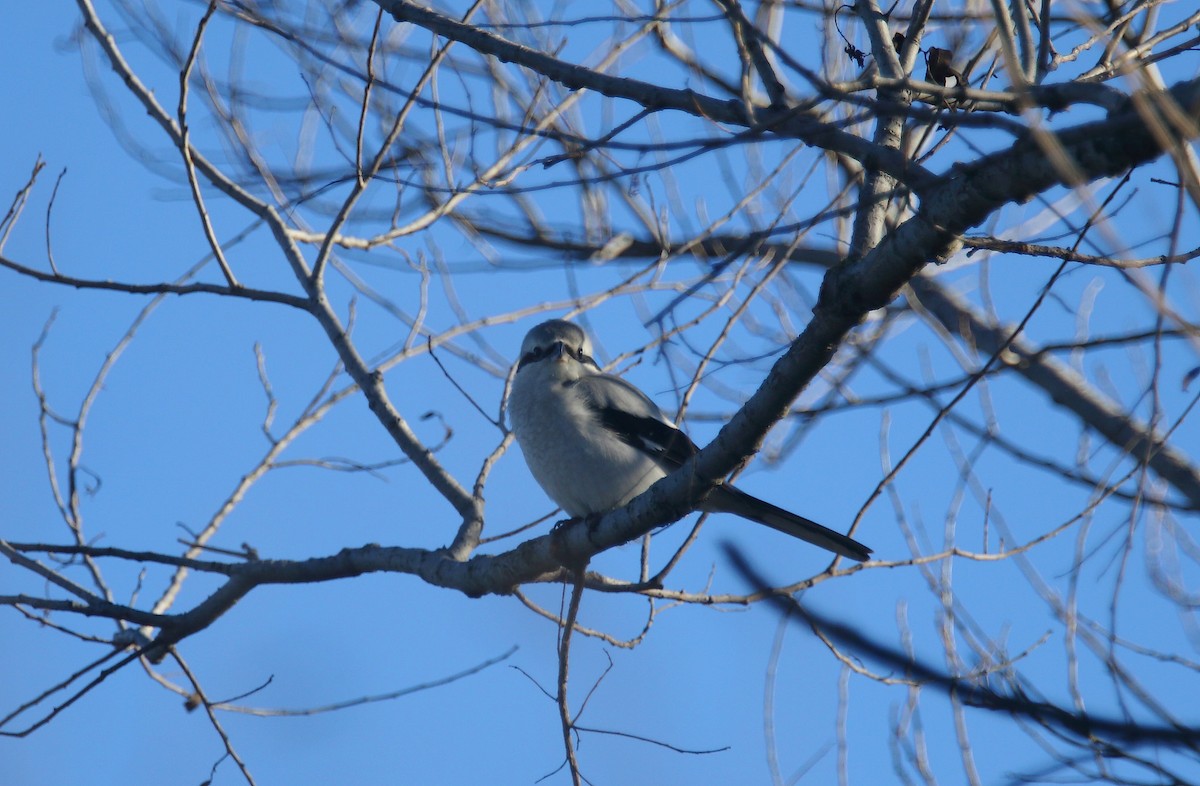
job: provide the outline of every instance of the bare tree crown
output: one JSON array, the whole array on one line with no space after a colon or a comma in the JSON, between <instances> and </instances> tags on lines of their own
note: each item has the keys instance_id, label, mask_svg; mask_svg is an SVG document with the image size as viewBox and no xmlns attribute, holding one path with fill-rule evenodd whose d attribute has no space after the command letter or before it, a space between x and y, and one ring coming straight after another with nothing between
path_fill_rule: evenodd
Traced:
<instances>
[{"instance_id":1,"label":"bare tree crown","mask_svg":"<svg viewBox=\"0 0 1200 786\"><path fill-rule=\"evenodd\" d=\"M58 681L4 694L0 734L53 736L63 713L103 700L106 682L131 666L203 712L239 778L254 783L257 753L223 722L231 713L289 714L257 703L255 686L219 699L207 686L222 668L203 669L187 657L247 611L246 599L389 574L389 588L423 603L500 602L519 620L532 613L554 626L555 647L514 637L511 648L462 648L473 659L431 680L294 714L382 702L403 718L406 699L516 658L561 734L521 742L514 779L535 780L562 761L564 780L618 782L622 759L588 755L584 736L623 735L635 749L671 750L682 778L715 776L719 760L744 773L764 757L637 728L638 707L590 722L588 705L668 613L721 627L702 607L752 608L777 643L768 654L765 719L755 733L775 784L815 762L830 782L879 782L878 764L902 782L997 782L1001 778L1152 784L1198 780L1196 588L1200 507L1194 408L1200 396L1196 276L1188 263L1200 253L1200 13L1187 2L208 2L178 6L77 0L75 43L97 108L147 196L126 249L90 247L70 233L85 218L54 206L76 187L73 161L30 154L0 224L0 267L7 279L121 337L105 351L71 350L75 318L11 325L33 347L30 366L7 368L13 424L35 420L37 434L9 448L46 479L12 489L21 524L0 525L3 604L22 634L88 647ZM569 318L597 339L593 355L600 368L631 376L696 437L700 450L626 506L582 521L557 522L518 460L504 410L521 333L539 320ZM199 367L201 407L180 384L178 465L207 502L196 515L181 499L175 522L111 516L104 494L135 502L153 489L105 488L105 476L146 471L154 460L91 461L92 450L158 434L118 370L160 315L187 305L205 333L232 324L245 350L212 366L163 350L161 375ZM871 562L815 561L812 552L691 517L706 492L749 468L755 481L816 498L804 508L840 532L850 531L876 549ZM778 706L780 679L838 688L801 709ZM799 667L781 647L793 627L820 649ZM56 368L95 368L78 396L55 384ZM122 412L119 437L91 423L99 406ZM344 623L359 632L379 624L367 600ZM730 680L761 696L760 662ZM325 521L330 493L363 513ZM809 723L833 741L827 755L807 740ZM890 756L857 764L853 748Z\"/></svg>"}]
</instances>

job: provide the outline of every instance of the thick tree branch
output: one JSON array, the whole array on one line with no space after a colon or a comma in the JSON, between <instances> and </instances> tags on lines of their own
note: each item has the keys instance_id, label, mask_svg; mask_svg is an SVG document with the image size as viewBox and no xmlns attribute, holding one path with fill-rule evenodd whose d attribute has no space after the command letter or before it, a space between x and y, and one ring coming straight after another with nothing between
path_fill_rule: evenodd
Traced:
<instances>
[{"instance_id":1,"label":"thick tree branch","mask_svg":"<svg viewBox=\"0 0 1200 786\"><path fill-rule=\"evenodd\" d=\"M1065 179L1077 173L1089 181L1116 174L1160 156L1164 152L1156 136L1132 105L1107 120L1078 126L1057 135L1058 147L1073 163L1070 173L1061 172L1050 155L1032 136L1018 142L1011 150L989 155L975 164L955 169L927 194L915 216L891 232L862 259L850 259L827 273L812 321L772 369L765 381L711 444L673 476L665 479L629 506L636 516L644 510L646 499L660 492L676 500L697 477L715 481L728 475L757 449L769 429L785 415L798 395L832 357L847 335L870 311L882 307L930 261L947 259L959 245L961 233L978 224L1006 203L1022 201L1058 185L1078 185ZM1200 116L1200 83L1200 79L1180 83L1162 96L1173 102L1194 125Z\"/></svg>"},{"instance_id":2,"label":"thick tree branch","mask_svg":"<svg viewBox=\"0 0 1200 786\"><path fill-rule=\"evenodd\" d=\"M1185 454L1167 442L1165 438L1100 393L1069 366L1029 345L1021 336L1016 336L1007 346L1005 363L1031 383L1044 391L1055 404L1068 410L1086 425L1136 461L1144 462L1186 498L1194 509L1200 509L1200 472ZM931 278L920 276L910 282L923 306L953 334L961 337L965 343L987 353L997 352L1012 335L1013 327L992 321L961 297L939 286Z\"/></svg>"},{"instance_id":3,"label":"thick tree branch","mask_svg":"<svg viewBox=\"0 0 1200 786\"><path fill-rule=\"evenodd\" d=\"M896 151L880 147L852 134L833 127L811 111L801 108L776 109L764 108L750 118L742 101L715 99L688 89L667 88L630 78L607 75L586 67L570 63L508 40L482 29L459 22L405 0L377 0L379 5L397 21L413 23L436 34L462 43L477 51L530 69L572 90L592 90L607 96L629 100L648 110L670 109L705 118L715 122L758 128L779 136L797 138L810 145L851 157L866 166L886 172L919 193L934 180L931 174Z\"/></svg>"}]
</instances>

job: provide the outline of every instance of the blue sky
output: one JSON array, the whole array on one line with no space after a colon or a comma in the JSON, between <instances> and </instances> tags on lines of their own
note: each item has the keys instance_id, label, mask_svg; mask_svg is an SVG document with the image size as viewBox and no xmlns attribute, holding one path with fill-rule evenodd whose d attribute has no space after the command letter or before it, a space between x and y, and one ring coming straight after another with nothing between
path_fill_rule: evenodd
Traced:
<instances>
[{"instance_id":1,"label":"blue sky","mask_svg":"<svg viewBox=\"0 0 1200 786\"><path fill-rule=\"evenodd\" d=\"M234 697L270 682L243 703L270 708L310 708L432 682L517 648L504 662L448 685L396 699L308 717L262 718L226 713L220 719L259 783L531 783L560 766L562 753L556 709L537 686L554 689L556 628L511 597L468 598L403 575L374 575L327 584L260 588L181 649L211 698ZM267 402L256 372L255 345L261 346L283 425L303 409L336 362L314 322L281 306L191 296L166 299L147 319L108 376L89 418L82 464L98 479L83 497L88 537L106 545L177 553L177 539L204 523L269 446L261 430ZM50 224L55 261L68 274L139 282L173 278L206 255L206 246L183 188L134 161L102 117L84 78L73 9L24 5L0 13L0 96L12 119L1 127L0 188L9 195L21 188L39 155L47 166L4 255L45 269L45 216L54 180L64 169ZM597 784L769 782L764 700L778 619L768 608L684 606L660 612L643 644L630 650L576 638L571 671L574 707L599 679L580 724L715 752L697 756L610 735L585 734L579 747L584 774ZM30 375L30 349L52 312L57 315L41 354L40 381L53 410L71 418L103 362L148 299L54 287L5 272L0 350L6 403L0 410L0 523L8 541L68 541L48 487ZM124 669L29 738L0 740L6 782L29 785L202 782L223 749L209 722L134 666ZM302 558L369 543L437 547L453 537L454 512L406 466L350 475L299 466L272 471L238 504L216 544L233 550L248 542L267 557ZM847 673L820 642L795 625L786 631L774 681L774 733L783 778L812 763L807 782L833 783L843 754L853 782L888 782L893 776L892 726L903 714L904 692ZM824 419L784 465L750 467L741 487L837 528L849 521L882 476L880 453L900 457L931 421L931 408L911 403ZM1050 700L1070 704L1062 632L1013 562L959 562L952 565L956 602L1010 655L1034 648L1019 668ZM806 592L810 606L891 643L910 627L917 656L943 666L941 603L917 569L868 570ZM468 314L498 313L602 288L636 266L587 267L564 274L553 257L520 256L544 270L488 272L477 252L450 231L439 231L402 249L437 254L469 271L453 278L455 294ZM445 422L454 434L438 459L467 482L501 437L424 355L388 372L388 391L423 439L437 443ZM716 517L672 577L671 588L744 591L718 546L732 540L781 585L821 571L824 555L732 518ZM950 510L966 548L981 547L986 502L967 492L960 507L952 440L971 440L939 432L895 483L895 501L937 544ZM0 615L0 707L5 713L104 653L6 611ZM990 450L976 467L996 512L1022 540L1069 519L1085 505L1088 493ZM1080 323L1083 293L1096 289L1095 322L1111 333L1147 324L1146 309L1116 274L1080 268L1064 278L1032 324L1041 338L1071 338ZM986 386L1004 435L1069 463L1079 449L1079 427L1021 382L1005 378ZM297 441L284 459L343 457L370 464L400 456L359 397L353 396ZM1149 585L1142 519L1118 617L1121 635L1194 658L1196 648ZM967 711L979 769L989 784L1047 759L1008 719ZM514 449L501 460L487 488L488 532L504 532L551 510ZM588 317L608 358L643 344L653 336L641 322L670 296L651 292L606 304ZM1029 306L1054 269L1048 260L996 258L987 269L997 308L1009 320ZM1033 564L1060 587L1077 543L1104 550L1129 519L1128 505L1103 506L1086 532L1036 553ZM397 252L344 256L357 273L408 310L419 307L419 279ZM891 342L912 377L954 378L959 367L928 329L914 323ZM1117 348L1088 359L1087 372L1105 392L1132 402L1144 383L1148 358ZM590 594L581 621L621 639L636 636L647 622L646 599ZM934 770L951 783L961 776L950 711L931 696L920 713ZM231 263L248 282L283 282L283 261L261 229L230 250ZM889 496L870 508L857 535L885 560L909 556ZM1128 238L1159 231L1173 203L1147 182L1162 166L1140 175L1138 198L1118 227ZM1197 361L1182 342L1164 342L1162 398L1168 415L1179 415L1193 395L1177 383ZM168 572L106 563L117 600L157 597ZM447 353L440 356L456 379L492 415L504 382ZM105 68L95 70L133 137L163 152L166 146ZM404 338L400 324L364 305L355 337L368 357ZM677 399L667 365L648 356L627 375L669 409ZM1174 672L1149 668L1140 677L1194 712L1200 689ZM538 315L481 331L490 348L510 359ZM1089 710L1114 713L1119 705L1098 667L1082 666ZM1100 615L1116 571L1101 560L1084 577L1089 613ZM600 556L594 568L634 577L640 549L635 543ZM723 385L750 391L769 366L770 359L720 371ZM213 199L218 236L230 239L252 223L245 213ZM44 584L7 565L0 571L0 593L44 593ZM452 302L435 283L428 322L440 329L456 323ZM690 518L655 537L654 554L662 560L688 532ZM212 580L193 576L176 608L188 608L216 588ZM553 612L563 600L560 586L537 586L527 595ZM972 290L979 285L980 264L963 265L945 276ZM729 413L733 406L705 390L693 411ZM1194 276L1180 269L1181 306L1196 312ZM1012 226L1043 209L1037 204L1006 209L1001 223ZM683 165L674 172L688 189L714 173ZM1193 454L1200 442L1189 419L1173 439ZM702 445L716 433L717 423L697 420L688 429ZM270 144L286 150L298 132L281 121ZM795 283L814 295L821 271L798 270ZM838 752L836 723L843 700L849 749ZM163 103L175 101L169 77L152 69ZM351 289L335 282L331 295L345 316ZM52 425L60 470L69 434ZM1112 451L1091 441L1098 469L1112 461ZM174 8L181 30L194 23L191 5ZM862 396L885 387L868 374L855 390ZM227 760L213 782L242 782ZM731 198L712 186L712 215ZM649 176L642 187L670 194L670 185ZM111 636L111 625L83 622L80 629ZM975 418L984 408L974 395L961 408ZM828 388L819 383L800 400L811 404ZM169 661L160 668L172 682L185 679ZM1191 212L1184 247L1199 235ZM122 34L138 63L152 61Z\"/></svg>"}]
</instances>

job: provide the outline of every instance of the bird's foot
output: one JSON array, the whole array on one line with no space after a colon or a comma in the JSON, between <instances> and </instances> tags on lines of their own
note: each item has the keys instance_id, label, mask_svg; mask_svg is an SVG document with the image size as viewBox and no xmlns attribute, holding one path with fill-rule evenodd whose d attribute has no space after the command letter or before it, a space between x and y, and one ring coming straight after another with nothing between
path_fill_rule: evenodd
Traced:
<instances>
[{"instance_id":1,"label":"bird's foot","mask_svg":"<svg viewBox=\"0 0 1200 786\"><path fill-rule=\"evenodd\" d=\"M551 528L551 533L557 533L569 525L580 520L581 519L572 517L567 519L560 520L554 523Z\"/></svg>"},{"instance_id":2,"label":"bird's foot","mask_svg":"<svg viewBox=\"0 0 1200 786\"><path fill-rule=\"evenodd\" d=\"M551 551L558 561L566 567L569 567L578 560L571 557L566 538L572 527L576 525L582 525L587 533L588 541L592 542L598 524L603 517L603 512L580 517L575 517L556 522L551 529Z\"/></svg>"}]
</instances>

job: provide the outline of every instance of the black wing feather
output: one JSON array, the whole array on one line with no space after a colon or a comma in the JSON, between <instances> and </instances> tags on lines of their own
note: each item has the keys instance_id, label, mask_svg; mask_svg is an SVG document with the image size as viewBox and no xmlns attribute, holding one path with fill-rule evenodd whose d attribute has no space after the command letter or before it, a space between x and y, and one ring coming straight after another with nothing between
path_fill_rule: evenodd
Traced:
<instances>
[{"instance_id":1,"label":"black wing feather","mask_svg":"<svg viewBox=\"0 0 1200 786\"><path fill-rule=\"evenodd\" d=\"M567 384L577 386L582 400L595 416L599 425L624 442L650 457L665 471L672 472L700 451L689 437L673 425L644 393L620 379L606 375L587 376ZM733 513L855 560L864 561L870 558L870 549L849 537L796 514L753 497L731 486L721 484L699 508L706 511Z\"/></svg>"},{"instance_id":2,"label":"black wing feather","mask_svg":"<svg viewBox=\"0 0 1200 786\"><path fill-rule=\"evenodd\" d=\"M667 420L655 403L640 390L620 378L608 375L585 376L575 382L584 400L602 426L626 443L647 454L668 472L678 468L700 450L689 437Z\"/></svg>"},{"instance_id":3,"label":"black wing feather","mask_svg":"<svg viewBox=\"0 0 1200 786\"><path fill-rule=\"evenodd\" d=\"M595 410L602 425L628 444L648 454L668 471L676 469L698 452L698 448L686 434L669 424L655 418L636 415L613 407L602 407Z\"/></svg>"}]
</instances>

